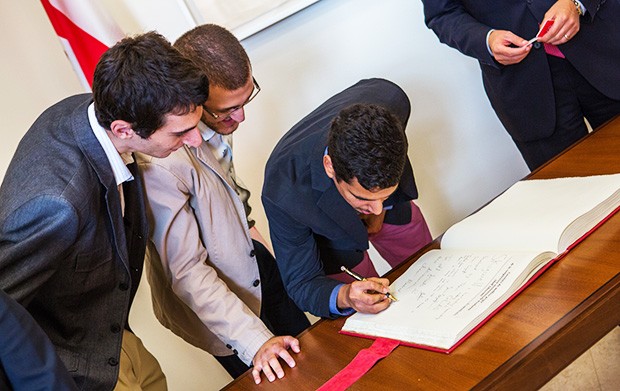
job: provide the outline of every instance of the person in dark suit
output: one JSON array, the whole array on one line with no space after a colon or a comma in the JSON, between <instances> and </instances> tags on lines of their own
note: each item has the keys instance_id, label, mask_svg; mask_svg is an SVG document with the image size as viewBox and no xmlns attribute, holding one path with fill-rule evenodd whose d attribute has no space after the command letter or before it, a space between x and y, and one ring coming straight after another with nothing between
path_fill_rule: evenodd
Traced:
<instances>
[{"instance_id":1,"label":"person in dark suit","mask_svg":"<svg viewBox=\"0 0 620 391\"><path fill-rule=\"evenodd\" d=\"M0 289L0 390L34 390L69 391L78 390L67 370L57 355L54 346L40 327L25 309Z\"/></svg>"},{"instance_id":2,"label":"person in dark suit","mask_svg":"<svg viewBox=\"0 0 620 391\"><path fill-rule=\"evenodd\" d=\"M124 389L166 390L165 378L156 360L144 347L128 326L128 314L141 277L148 231L140 174L131 154L136 151L162 157L187 144L196 145L201 141L197 127L208 92L208 80L192 62L179 54L163 36L152 32L122 40L103 54L95 70L92 94L82 94L67 98L49 108L38 118L20 141L0 188L0 287L28 310L54 344L58 354L80 389L99 390Z\"/></svg>"},{"instance_id":3,"label":"person in dark suit","mask_svg":"<svg viewBox=\"0 0 620 391\"><path fill-rule=\"evenodd\" d=\"M432 240L427 225L419 209L412 201L418 195L410 162L407 157L407 139L404 131L410 112L410 104L405 92L393 83L382 79L367 79L359 82L332 97L290 129L277 144L267 162L262 197L278 266L288 293L300 308L317 316L331 318L357 311L375 313L387 308L390 302L386 298L388 280L379 278L368 255L369 240L392 267L398 264ZM339 270L342 265L366 277L376 276L365 281L354 281Z\"/></svg>"},{"instance_id":4,"label":"person in dark suit","mask_svg":"<svg viewBox=\"0 0 620 391\"><path fill-rule=\"evenodd\" d=\"M517 146L530 169L535 169L587 134L588 130L584 118L595 128L620 113L620 25L616 20L620 12L620 2L616 0L552 0L521 2L506 0L487 2L459 0L447 0L435 1L423 0L426 25L433 30L442 42L479 61L486 93L497 115ZM534 44L527 43L549 19L554 21L552 27Z\"/></svg>"}]
</instances>

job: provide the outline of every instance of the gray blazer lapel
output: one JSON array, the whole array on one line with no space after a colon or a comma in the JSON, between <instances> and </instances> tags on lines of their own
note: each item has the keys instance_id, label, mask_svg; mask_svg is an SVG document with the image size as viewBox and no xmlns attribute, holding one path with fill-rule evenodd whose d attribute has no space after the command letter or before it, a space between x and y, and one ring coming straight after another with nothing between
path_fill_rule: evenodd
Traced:
<instances>
[{"instance_id":1,"label":"gray blazer lapel","mask_svg":"<svg viewBox=\"0 0 620 391\"><path fill-rule=\"evenodd\" d=\"M104 195L106 202L109 220L116 251L128 270L129 270L129 260L119 194L114 175L106 155L95 135L90 125L84 127L84 124L89 124L87 110L88 106L92 101L91 99L74 109L72 121L72 130L78 146L82 151L88 162L98 177L101 184L105 190Z\"/></svg>"}]
</instances>

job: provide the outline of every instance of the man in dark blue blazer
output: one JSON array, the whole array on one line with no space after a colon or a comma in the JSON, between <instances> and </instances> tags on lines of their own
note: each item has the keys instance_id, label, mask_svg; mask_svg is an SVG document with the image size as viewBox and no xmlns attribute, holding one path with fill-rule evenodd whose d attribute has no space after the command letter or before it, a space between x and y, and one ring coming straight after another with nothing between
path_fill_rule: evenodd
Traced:
<instances>
[{"instance_id":1,"label":"man in dark blue blazer","mask_svg":"<svg viewBox=\"0 0 620 391\"><path fill-rule=\"evenodd\" d=\"M519 149L530 169L535 169L588 133L584 118L595 128L620 113L620 26L617 19L620 14L620 2L616 0L563 0L521 1L423 0L426 25L439 37L440 41L479 61L486 93L496 113ZM532 44L526 41L536 36L542 25L549 20L555 21L549 31Z\"/></svg>"},{"instance_id":2,"label":"man in dark blue blazer","mask_svg":"<svg viewBox=\"0 0 620 391\"><path fill-rule=\"evenodd\" d=\"M412 201L418 194L407 152L405 129L410 112L410 104L405 92L392 82L380 79L363 80L332 97L303 119L284 135L274 149L267 163L262 198L267 217L277 262L288 293L301 309L321 317L335 317L356 311L375 313L388 307L386 296L388 280L378 278L367 252L370 241L391 266L399 264L431 240L426 223L419 209ZM367 280L352 282L341 274L341 265L365 276L376 276Z\"/></svg>"},{"instance_id":3,"label":"man in dark blue blazer","mask_svg":"<svg viewBox=\"0 0 620 391\"><path fill-rule=\"evenodd\" d=\"M163 158L185 144L196 145L201 142L197 127L208 92L208 80L192 62L179 54L162 35L151 32L122 40L106 52L99 61L94 74L93 93L69 97L46 110L25 134L18 146L0 188L0 287L26 308L47 334L79 389L96 390L127 389L162 390L166 388L165 379L157 362L130 330L127 322L131 304L141 277L148 232L142 185L132 153L137 151ZM145 373L150 376L144 383L141 375ZM140 363L141 367L131 368L133 363ZM133 352L140 352L140 357L134 357ZM126 384L132 380L139 384Z\"/></svg>"},{"instance_id":4,"label":"man in dark blue blazer","mask_svg":"<svg viewBox=\"0 0 620 391\"><path fill-rule=\"evenodd\" d=\"M64 365L57 356L54 346L44 332L25 309L0 289L0 390L34 390L67 391L77 390L76 386Z\"/></svg>"}]
</instances>

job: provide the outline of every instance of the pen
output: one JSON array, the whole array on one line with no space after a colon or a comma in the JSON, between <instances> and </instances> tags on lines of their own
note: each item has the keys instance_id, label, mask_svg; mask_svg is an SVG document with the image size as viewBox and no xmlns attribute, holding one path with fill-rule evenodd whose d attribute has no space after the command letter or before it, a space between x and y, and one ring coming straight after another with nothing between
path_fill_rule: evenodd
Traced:
<instances>
[{"instance_id":1,"label":"pen","mask_svg":"<svg viewBox=\"0 0 620 391\"><path fill-rule=\"evenodd\" d=\"M550 19L545 22L545 23L540 29L536 36L528 41L528 44L524 46L526 46L532 44L537 41L541 37L545 35L554 23L554 19Z\"/></svg>"},{"instance_id":2,"label":"pen","mask_svg":"<svg viewBox=\"0 0 620 391\"><path fill-rule=\"evenodd\" d=\"M344 266L341 266L341 270L352 277L358 281L363 281L368 280L364 277L363 277L356 273L350 270ZM394 295L389 292L385 293L385 294L388 299L392 301L398 301L397 299Z\"/></svg>"}]
</instances>

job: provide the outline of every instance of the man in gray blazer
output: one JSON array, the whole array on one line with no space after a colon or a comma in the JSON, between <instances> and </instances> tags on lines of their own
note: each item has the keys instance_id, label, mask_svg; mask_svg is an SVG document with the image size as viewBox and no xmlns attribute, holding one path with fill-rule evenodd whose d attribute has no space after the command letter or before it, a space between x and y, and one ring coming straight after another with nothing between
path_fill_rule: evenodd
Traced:
<instances>
[{"instance_id":1,"label":"man in gray blazer","mask_svg":"<svg viewBox=\"0 0 620 391\"><path fill-rule=\"evenodd\" d=\"M166 390L166 382L157 362L127 325L130 307L140 280L148 232L142 186L132 153L138 151L163 158L186 144L195 145L201 141L197 126L208 91L208 81L201 71L176 51L162 35L152 32L122 40L103 55L94 72L93 93L72 96L50 107L38 118L20 142L0 188L0 287L26 308L47 334L79 389L97 390L126 389Z\"/></svg>"},{"instance_id":2,"label":"man in gray blazer","mask_svg":"<svg viewBox=\"0 0 620 391\"><path fill-rule=\"evenodd\" d=\"M293 367L295 362L289 351L299 352L299 342L293 337L310 325L306 316L291 300L285 290L274 259L250 217L249 194L234 172L231 135L245 118L244 106L252 100L260 90L253 76L248 55L232 33L217 25L209 24L199 26L183 34L173 45L197 64L209 78L209 95L199 127L204 142L198 146L187 146L163 159L139 154L138 161L143 172L153 229L148 248L146 274L150 281L155 313L162 324L191 344L211 353L233 378L240 376L252 365L255 383L261 382L261 371L271 382L284 375L278 357Z\"/></svg>"}]
</instances>

